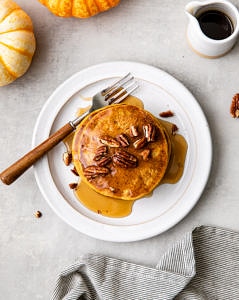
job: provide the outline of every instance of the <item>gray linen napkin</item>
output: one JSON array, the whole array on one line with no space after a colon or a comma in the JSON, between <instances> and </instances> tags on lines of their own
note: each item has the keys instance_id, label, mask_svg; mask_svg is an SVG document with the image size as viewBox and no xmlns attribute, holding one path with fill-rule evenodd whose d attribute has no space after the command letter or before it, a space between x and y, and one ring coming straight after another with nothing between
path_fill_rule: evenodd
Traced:
<instances>
[{"instance_id":1,"label":"gray linen napkin","mask_svg":"<svg viewBox=\"0 0 239 300\"><path fill-rule=\"evenodd\" d=\"M239 300L239 233L237 232L215 227L202 226L195 229L192 233L192 238L194 250L194 254L196 263L196 275L180 294L174 300Z\"/></svg>"},{"instance_id":2,"label":"gray linen napkin","mask_svg":"<svg viewBox=\"0 0 239 300\"><path fill-rule=\"evenodd\" d=\"M110 257L94 255L85 255L80 258L73 264L65 269L58 277L55 289L52 296L51 300L78 300L82 299L93 300L166 300L170 299L181 300L225 300L239 299L239 234L235 232L213 227L203 226L194 229L192 233L187 233L184 238L171 247L169 251L163 255L156 267L152 268L127 262Z\"/></svg>"}]
</instances>

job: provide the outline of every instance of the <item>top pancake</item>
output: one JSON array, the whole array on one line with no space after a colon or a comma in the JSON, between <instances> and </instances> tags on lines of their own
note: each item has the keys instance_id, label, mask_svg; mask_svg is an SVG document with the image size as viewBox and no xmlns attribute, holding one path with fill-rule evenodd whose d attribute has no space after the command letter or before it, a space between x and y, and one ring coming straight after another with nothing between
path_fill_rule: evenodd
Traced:
<instances>
[{"instance_id":1,"label":"top pancake","mask_svg":"<svg viewBox=\"0 0 239 300\"><path fill-rule=\"evenodd\" d=\"M170 140L167 135L164 128L156 118L144 109L132 105L124 104L112 105L92 113L84 119L75 132L72 145L73 163L82 180L83 180L93 189L99 193L108 196L125 200L132 200L140 198L150 193L160 182L164 175L167 168L170 155Z\"/></svg>"}]
</instances>

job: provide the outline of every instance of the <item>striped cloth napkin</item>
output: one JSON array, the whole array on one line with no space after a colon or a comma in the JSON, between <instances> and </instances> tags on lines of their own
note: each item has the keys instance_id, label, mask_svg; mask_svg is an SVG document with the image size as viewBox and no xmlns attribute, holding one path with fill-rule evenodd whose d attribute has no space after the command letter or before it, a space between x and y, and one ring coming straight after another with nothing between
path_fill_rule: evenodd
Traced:
<instances>
[{"instance_id":1,"label":"striped cloth napkin","mask_svg":"<svg viewBox=\"0 0 239 300\"><path fill-rule=\"evenodd\" d=\"M234 232L219 228L206 226L201 226L194 229L192 233L187 233L184 238L173 245L169 251L163 255L155 268L148 267L104 256L92 255L85 255L80 258L73 264L65 269L59 276L51 300L112 300L167 300L171 299L180 300L232 300L239 299L239 233Z\"/></svg>"}]
</instances>

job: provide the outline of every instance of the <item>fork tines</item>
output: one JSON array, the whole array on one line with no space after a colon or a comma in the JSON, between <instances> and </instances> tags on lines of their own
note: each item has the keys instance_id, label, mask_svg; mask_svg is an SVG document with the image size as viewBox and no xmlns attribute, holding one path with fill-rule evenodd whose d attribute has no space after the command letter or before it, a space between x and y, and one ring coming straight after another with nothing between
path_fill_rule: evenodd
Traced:
<instances>
[{"instance_id":1,"label":"fork tines","mask_svg":"<svg viewBox=\"0 0 239 300\"><path fill-rule=\"evenodd\" d=\"M117 104L124 100L125 98L138 88L138 84L137 83L134 79L133 75L130 73L128 73L128 74L116 82L111 86L107 88L102 92L105 96L105 100L109 103L107 104L113 104L111 103Z\"/></svg>"}]
</instances>

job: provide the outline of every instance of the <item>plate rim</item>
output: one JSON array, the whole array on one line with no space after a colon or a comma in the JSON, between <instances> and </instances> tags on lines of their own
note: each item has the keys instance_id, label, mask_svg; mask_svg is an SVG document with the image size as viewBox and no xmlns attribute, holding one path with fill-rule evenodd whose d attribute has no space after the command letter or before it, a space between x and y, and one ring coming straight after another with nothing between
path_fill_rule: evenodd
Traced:
<instances>
[{"instance_id":1,"label":"plate rim","mask_svg":"<svg viewBox=\"0 0 239 300\"><path fill-rule=\"evenodd\" d=\"M142 240L161 234L174 226L184 218L193 208L200 198L204 190L211 172L212 158L212 142L210 129L205 115L199 103L189 90L178 80L167 72L163 70L153 66L137 62L127 61L114 61L94 65L83 69L69 77L54 90L43 106L38 117L34 128L32 142L33 147L38 144L36 141L40 123L48 106L57 94L76 78L97 69L114 69L111 73L110 78L124 75L127 72L122 73L122 69L130 69L134 76L136 71L136 73L146 69L154 73L162 75L168 80L168 79L182 89L190 98L204 122L207 134L206 139L208 145L207 168L205 171L204 178L201 182L201 188L195 196L195 200L189 203L192 204L188 206L187 210L172 222L166 228L156 229L156 226L149 232L139 234L135 234L135 230L131 231L129 236L128 226L122 227L120 229L122 234L117 236L115 230L118 226L106 224L102 224L94 220L88 219L87 226L82 226L83 230L80 230L76 224L72 224L64 215L64 208L58 209L49 201L48 196L45 190L40 177L39 173L46 171L41 166L48 164L47 157L43 157L39 162L34 165L34 174L39 188L44 198L56 214L65 222L78 231L94 238L107 241L120 242L128 242ZM64 96L69 98L67 100L81 88L76 87ZM104 236L100 236L95 232L94 227L96 225L104 231ZM49 135L54 119L50 123L49 119L46 125L47 129L47 134ZM56 111L62 107L62 103L59 107L55 107ZM142 226L141 224L139 225L134 225L135 228ZM74 211L72 211L75 219L76 216ZM90 85L89 80L86 80L87 84ZM77 211L77 217L80 218L79 213ZM99 79L100 80L104 79L103 75ZM158 223L155 220L151 223Z\"/></svg>"}]
</instances>

